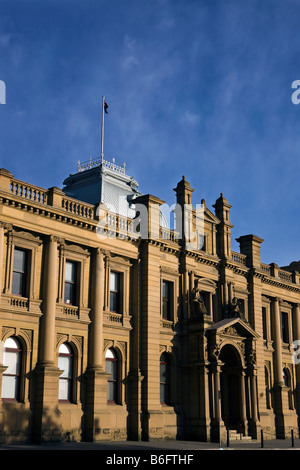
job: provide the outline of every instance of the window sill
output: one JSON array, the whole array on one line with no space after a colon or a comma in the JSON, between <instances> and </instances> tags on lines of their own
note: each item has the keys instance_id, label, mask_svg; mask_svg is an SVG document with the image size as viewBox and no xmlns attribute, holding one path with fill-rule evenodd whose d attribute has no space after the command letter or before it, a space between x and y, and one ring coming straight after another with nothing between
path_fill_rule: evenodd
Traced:
<instances>
[{"instance_id":1,"label":"window sill","mask_svg":"<svg viewBox=\"0 0 300 470\"><path fill-rule=\"evenodd\" d=\"M71 406L75 406L79 403L73 401L65 400L58 400L58 404L61 405L67 406L67 405Z\"/></svg>"},{"instance_id":2,"label":"window sill","mask_svg":"<svg viewBox=\"0 0 300 470\"><path fill-rule=\"evenodd\" d=\"M107 401L107 405L110 407L114 407L118 409L122 409L124 404L111 401Z\"/></svg>"},{"instance_id":3,"label":"window sill","mask_svg":"<svg viewBox=\"0 0 300 470\"><path fill-rule=\"evenodd\" d=\"M13 398L2 398L2 402L7 403L15 403L13 404L22 403L18 400Z\"/></svg>"},{"instance_id":4,"label":"window sill","mask_svg":"<svg viewBox=\"0 0 300 470\"><path fill-rule=\"evenodd\" d=\"M174 409L174 405L167 404L161 403L161 411L164 413L169 414L173 414L175 413Z\"/></svg>"}]
</instances>

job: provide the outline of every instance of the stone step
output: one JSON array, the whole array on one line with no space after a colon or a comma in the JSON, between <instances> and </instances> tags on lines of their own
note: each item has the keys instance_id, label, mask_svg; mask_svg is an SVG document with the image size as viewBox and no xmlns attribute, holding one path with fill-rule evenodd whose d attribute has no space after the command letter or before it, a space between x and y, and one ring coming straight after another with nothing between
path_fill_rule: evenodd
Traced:
<instances>
[{"instance_id":1,"label":"stone step","mask_svg":"<svg viewBox=\"0 0 300 470\"><path fill-rule=\"evenodd\" d=\"M252 437L251 436L247 436L241 435L238 431L234 430L229 430L229 439L232 440L239 440L251 442L252 441Z\"/></svg>"}]
</instances>

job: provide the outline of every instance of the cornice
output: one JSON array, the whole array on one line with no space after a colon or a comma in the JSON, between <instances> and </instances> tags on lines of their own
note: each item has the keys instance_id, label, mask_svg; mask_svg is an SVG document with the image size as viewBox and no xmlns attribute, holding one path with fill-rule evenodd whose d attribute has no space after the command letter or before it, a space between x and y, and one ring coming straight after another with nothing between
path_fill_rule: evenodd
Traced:
<instances>
[{"instance_id":1,"label":"cornice","mask_svg":"<svg viewBox=\"0 0 300 470\"><path fill-rule=\"evenodd\" d=\"M267 275L267 274L262 271L255 268L250 268L249 275L256 278L260 279L262 283L266 284L271 285L278 288L283 288L283 289L300 293L300 285L294 284L295 283L290 283L281 279L272 277Z\"/></svg>"}]
</instances>

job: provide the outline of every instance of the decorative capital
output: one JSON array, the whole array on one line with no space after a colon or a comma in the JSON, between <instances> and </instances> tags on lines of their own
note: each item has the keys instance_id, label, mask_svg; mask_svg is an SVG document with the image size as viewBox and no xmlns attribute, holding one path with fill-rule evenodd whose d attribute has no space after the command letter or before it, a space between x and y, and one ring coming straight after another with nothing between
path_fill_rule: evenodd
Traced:
<instances>
[{"instance_id":1,"label":"decorative capital","mask_svg":"<svg viewBox=\"0 0 300 470\"><path fill-rule=\"evenodd\" d=\"M11 231L13 228L13 224L7 222L1 221L0 222L0 227L2 227L4 229Z\"/></svg>"},{"instance_id":2,"label":"decorative capital","mask_svg":"<svg viewBox=\"0 0 300 470\"><path fill-rule=\"evenodd\" d=\"M63 238L53 235L50 235L49 239L51 243L55 242L56 243L60 243L58 244L63 245L65 241Z\"/></svg>"},{"instance_id":3,"label":"decorative capital","mask_svg":"<svg viewBox=\"0 0 300 470\"><path fill-rule=\"evenodd\" d=\"M103 257L108 258L110 255L110 251L105 249L101 248L98 247L96 250L96 254L99 255L103 255Z\"/></svg>"}]
</instances>

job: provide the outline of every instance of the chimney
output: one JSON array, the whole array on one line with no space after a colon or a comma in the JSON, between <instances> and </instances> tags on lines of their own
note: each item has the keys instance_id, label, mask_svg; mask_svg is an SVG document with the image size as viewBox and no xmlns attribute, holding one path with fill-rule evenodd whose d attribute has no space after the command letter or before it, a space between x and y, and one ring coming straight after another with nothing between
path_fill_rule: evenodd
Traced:
<instances>
[{"instance_id":1,"label":"chimney","mask_svg":"<svg viewBox=\"0 0 300 470\"><path fill-rule=\"evenodd\" d=\"M260 251L260 245L264 240L254 235L248 235L242 236L235 240L240 244L240 252L247 256L246 263L248 267L260 267L261 260Z\"/></svg>"}]
</instances>

